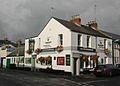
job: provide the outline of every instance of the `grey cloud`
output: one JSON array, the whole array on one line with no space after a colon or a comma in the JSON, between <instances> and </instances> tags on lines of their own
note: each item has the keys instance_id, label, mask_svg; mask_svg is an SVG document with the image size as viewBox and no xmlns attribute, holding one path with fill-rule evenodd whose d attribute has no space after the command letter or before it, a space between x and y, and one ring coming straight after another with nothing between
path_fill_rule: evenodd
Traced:
<instances>
[{"instance_id":1,"label":"grey cloud","mask_svg":"<svg viewBox=\"0 0 120 86\"><path fill-rule=\"evenodd\" d=\"M99 28L102 29L106 30L119 34L120 32L120 23L119 25L120 19L120 1L118 0L0 0L0 32L2 31L6 35L11 39L14 40L19 39L23 39L23 40L27 37L33 36L38 34L50 18L52 16L53 16L64 19L69 20L71 16L76 14L80 14L82 21L83 24L87 24L88 21L94 20L95 16L94 11L94 7L95 3L97 5L96 10L96 15L97 21L99 24ZM51 13L51 7L53 7L54 8ZM2 36L4 35L0 33L0 36Z\"/></svg>"}]
</instances>

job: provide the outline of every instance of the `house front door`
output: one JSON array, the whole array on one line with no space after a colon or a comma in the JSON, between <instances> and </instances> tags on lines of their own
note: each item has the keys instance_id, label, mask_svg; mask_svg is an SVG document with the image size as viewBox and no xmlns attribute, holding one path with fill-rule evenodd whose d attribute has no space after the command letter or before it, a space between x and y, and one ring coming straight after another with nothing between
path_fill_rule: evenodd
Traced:
<instances>
[{"instance_id":1,"label":"house front door","mask_svg":"<svg viewBox=\"0 0 120 86\"><path fill-rule=\"evenodd\" d=\"M7 59L6 63L6 67L9 68L10 66L10 59Z\"/></svg>"},{"instance_id":2,"label":"house front door","mask_svg":"<svg viewBox=\"0 0 120 86\"><path fill-rule=\"evenodd\" d=\"M76 66L77 68L76 62L77 64L77 58L74 58L74 68L73 66L74 70L73 68L74 72L74 75L76 75L76 70L77 70Z\"/></svg>"}]
</instances>

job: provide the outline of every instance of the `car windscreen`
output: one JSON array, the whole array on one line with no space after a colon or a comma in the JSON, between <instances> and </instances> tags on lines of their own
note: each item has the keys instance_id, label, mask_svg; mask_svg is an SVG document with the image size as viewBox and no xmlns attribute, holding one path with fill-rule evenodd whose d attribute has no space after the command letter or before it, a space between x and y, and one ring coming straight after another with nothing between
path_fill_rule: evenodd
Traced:
<instances>
[{"instance_id":1,"label":"car windscreen","mask_svg":"<svg viewBox=\"0 0 120 86\"><path fill-rule=\"evenodd\" d=\"M116 64L116 67L120 68L120 64Z\"/></svg>"},{"instance_id":2,"label":"car windscreen","mask_svg":"<svg viewBox=\"0 0 120 86\"><path fill-rule=\"evenodd\" d=\"M111 64L110 65L106 65L107 68L116 68L116 66Z\"/></svg>"},{"instance_id":3,"label":"car windscreen","mask_svg":"<svg viewBox=\"0 0 120 86\"><path fill-rule=\"evenodd\" d=\"M103 69L107 66L103 65L99 65L95 68L99 69Z\"/></svg>"}]
</instances>

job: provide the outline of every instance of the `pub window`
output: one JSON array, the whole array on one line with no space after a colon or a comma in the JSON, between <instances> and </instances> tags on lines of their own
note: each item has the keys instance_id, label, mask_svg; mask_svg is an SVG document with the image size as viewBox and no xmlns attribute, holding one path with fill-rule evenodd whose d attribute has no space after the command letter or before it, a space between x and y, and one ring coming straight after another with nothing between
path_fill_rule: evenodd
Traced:
<instances>
[{"instance_id":1,"label":"pub window","mask_svg":"<svg viewBox=\"0 0 120 86\"><path fill-rule=\"evenodd\" d=\"M25 58L25 63L27 64L31 64L31 58Z\"/></svg>"},{"instance_id":2,"label":"pub window","mask_svg":"<svg viewBox=\"0 0 120 86\"><path fill-rule=\"evenodd\" d=\"M81 34L78 34L78 46L81 46Z\"/></svg>"},{"instance_id":3,"label":"pub window","mask_svg":"<svg viewBox=\"0 0 120 86\"><path fill-rule=\"evenodd\" d=\"M59 34L59 45L63 45L63 34Z\"/></svg>"},{"instance_id":4,"label":"pub window","mask_svg":"<svg viewBox=\"0 0 120 86\"><path fill-rule=\"evenodd\" d=\"M106 65L106 61L107 57L104 57L104 62Z\"/></svg>"},{"instance_id":5,"label":"pub window","mask_svg":"<svg viewBox=\"0 0 120 86\"><path fill-rule=\"evenodd\" d=\"M103 64L103 59L101 59L101 63Z\"/></svg>"},{"instance_id":6,"label":"pub window","mask_svg":"<svg viewBox=\"0 0 120 86\"><path fill-rule=\"evenodd\" d=\"M90 40L90 36L87 36L87 47L90 47L90 43L91 45Z\"/></svg>"},{"instance_id":7,"label":"pub window","mask_svg":"<svg viewBox=\"0 0 120 86\"><path fill-rule=\"evenodd\" d=\"M57 65L64 65L64 57L57 57Z\"/></svg>"},{"instance_id":8,"label":"pub window","mask_svg":"<svg viewBox=\"0 0 120 86\"><path fill-rule=\"evenodd\" d=\"M117 57L117 64L119 61L119 57Z\"/></svg>"},{"instance_id":9,"label":"pub window","mask_svg":"<svg viewBox=\"0 0 120 86\"><path fill-rule=\"evenodd\" d=\"M66 55L66 66L70 66L70 55Z\"/></svg>"},{"instance_id":10,"label":"pub window","mask_svg":"<svg viewBox=\"0 0 120 86\"><path fill-rule=\"evenodd\" d=\"M34 51L35 41L36 40L30 39L29 42L29 50Z\"/></svg>"},{"instance_id":11,"label":"pub window","mask_svg":"<svg viewBox=\"0 0 120 86\"><path fill-rule=\"evenodd\" d=\"M106 50L107 46L107 42L105 38L104 40L104 47Z\"/></svg>"}]
</instances>

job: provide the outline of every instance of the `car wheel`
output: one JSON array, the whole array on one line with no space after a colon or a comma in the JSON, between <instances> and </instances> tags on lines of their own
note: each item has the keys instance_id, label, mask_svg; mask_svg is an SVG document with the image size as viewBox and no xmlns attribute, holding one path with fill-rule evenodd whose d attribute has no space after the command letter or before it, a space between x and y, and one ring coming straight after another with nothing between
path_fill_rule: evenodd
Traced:
<instances>
[{"instance_id":1,"label":"car wheel","mask_svg":"<svg viewBox=\"0 0 120 86\"><path fill-rule=\"evenodd\" d=\"M97 77L99 77L99 75L94 75Z\"/></svg>"}]
</instances>

